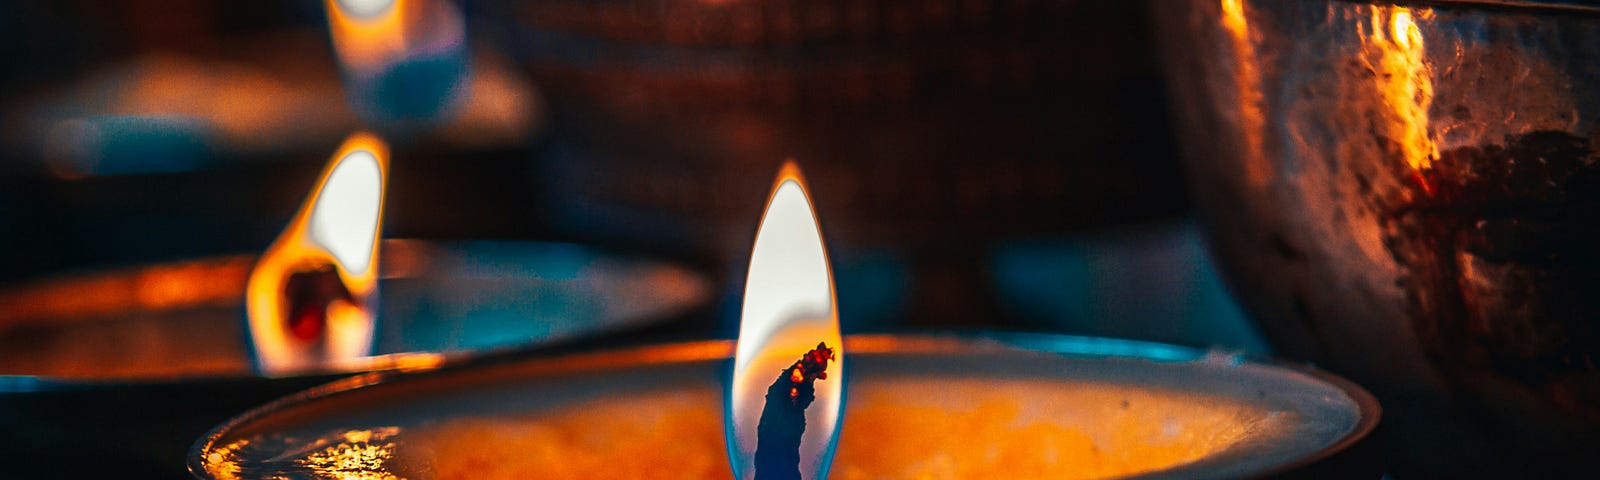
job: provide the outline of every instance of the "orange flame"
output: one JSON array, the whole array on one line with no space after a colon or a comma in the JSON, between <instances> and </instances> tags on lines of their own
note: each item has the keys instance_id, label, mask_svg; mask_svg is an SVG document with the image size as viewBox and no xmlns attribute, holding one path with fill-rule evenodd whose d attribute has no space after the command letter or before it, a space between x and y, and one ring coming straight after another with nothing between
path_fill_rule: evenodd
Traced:
<instances>
[{"instance_id":1,"label":"orange flame","mask_svg":"<svg viewBox=\"0 0 1600 480\"><path fill-rule=\"evenodd\" d=\"M464 22L459 11L449 0L324 0L335 52L347 71L368 72L379 69L396 61L422 54L437 53L441 50L461 48L465 40Z\"/></svg>"},{"instance_id":2,"label":"orange flame","mask_svg":"<svg viewBox=\"0 0 1600 480\"><path fill-rule=\"evenodd\" d=\"M332 38L336 52L345 64L356 66L372 66L404 54L407 48L406 14L410 2L418 0L325 0L325 9L328 15Z\"/></svg>"},{"instance_id":3,"label":"orange flame","mask_svg":"<svg viewBox=\"0 0 1600 480\"><path fill-rule=\"evenodd\" d=\"M1369 53L1368 58L1376 75L1380 94L1389 111L1388 136L1398 143L1406 162L1412 169L1420 171L1430 168L1432 160L1438 156L1438 150L1429 130L1429 112L1434 94L1430 68L1427 62L1425 40L1416 19L1431 19L1432 10L1422 9L1415 13L1407 7L1375 7L1371 13L1370 30L1362 37Z\"/></svg>"},{"instance_id":4,"label":"orange flame","mask_svg":"<svg viewBox=\"0 0 1600 480\"><path fill-rule=\"evenodd\" d=\"M839 326L833 280L819 224L799 168L791 160L782 167L772 189L752 248L731 383L728 410L728 441L735 474L741 478L752 478L758 425L765 402L764 395L772 382L798 360L816 354L812 349L830 345L833 375L826 381L815 382L815 400L806 411L806 431L800 449L800 472L807 478L825 478L837 432L843 396L844 351Z\"/></svg>"},{"instance_id":5,"label":"orange flame","mask_svg":"<svg viewBox=\"0 0 1600 480\"><path fill-rule=\"evenodd\" d=\"M377 290L377 271L384 185L386 181L388 149L380 139L360 132L348 138L331 159L316 186L287 228L262 256L249 277L246 292L249 328L259 367L266 374L283 374L338 365L363 358L371 352L375 325L369 302Z\"/></svg>"}]
</instances>

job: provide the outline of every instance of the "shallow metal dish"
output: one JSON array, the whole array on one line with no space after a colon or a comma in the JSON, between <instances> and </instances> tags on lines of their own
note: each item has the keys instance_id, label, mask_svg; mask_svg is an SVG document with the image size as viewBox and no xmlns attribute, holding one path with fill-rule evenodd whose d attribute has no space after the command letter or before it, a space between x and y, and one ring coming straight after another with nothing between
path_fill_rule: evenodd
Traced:
<instances>
[{"instance_id":1,"label":"shallow metal dish","mask_svg":"<svg viewBox=\"0 0 1600 480\"><path fill-rule=\"evenodd\" d=\"M602 333L638 329L682 316L708 303L711 290L706 277L676 264L570 244L523 242L436 242L393 240L385 241L374 357L368 362L283 377L264 377L253 371L243 305L244 285L255 256L220 257L57 279L0 293L0 396L0 459L17 474L56 472L59 465L72 465L82 474L112 474L118 478L170 478L181 473L183 451L196 436L219 421L258 403L353 373L430 368L444 362L496 352L529 348Z\"/></svg>"},{"instance_id":2,"label":"shallow metal dish","mask_svg":"<svg viewBox=\"0 0 1600 480\"><path fill-rule=\"evenodd\" d=\"M627 399L682 390L713 390L734 350L732 341L701 341L537 358L504 359L413 374L395 373L362 375L312 389L253 410L226 422L197 441L189 456L190 471L200 479L245 478L279 475L395 474L390 466L407 461L396 447L418 428L454 419L504 415L510 418L593 401ZM1143 475L1137 478L1258 478L1263 477L1376 478L1381 475L1369 444L1362 442L1377 425L1381 408L1361 387L1323 371L1253 360L1230 354L1147 342L1052 335L990 333L970 335L858 335L844 338L851 364L847 376L852 396L870 395L873 388L895 378L1063 381L1083 380L1217 396L1217 401L1256 405L1309 420L1306 441L1246 442L1249 447L1230 447L1198 461ZM383 431L384 440L354 449L376 448L382 451L357 464L326 463L319 452L344 450L341 440L348 432ZM941 381L926 383L936 391Z\"/></svg>"}]
</instances>

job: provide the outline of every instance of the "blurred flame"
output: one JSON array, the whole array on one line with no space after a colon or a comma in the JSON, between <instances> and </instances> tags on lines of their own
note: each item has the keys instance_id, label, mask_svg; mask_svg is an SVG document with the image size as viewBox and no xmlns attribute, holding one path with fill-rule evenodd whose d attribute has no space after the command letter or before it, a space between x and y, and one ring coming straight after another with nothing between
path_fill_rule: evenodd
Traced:
<instances>
[{"instance_id":1,"label":"blurred flame","mask_svg":"<svg viewBox=\"0 0 1600 480\"><path fill-rule=\"evenodd\" d=\"M451 0L325 0L331 36L344 78L346 98L365 122L384 128L432 128L454 116L471 93L465 91L469 86L464 20Z\"/></svg>"},{"instance_id":2,"label":"blurred flame","mask_svg":"<svg viewBox=\"0 0 1600 480\"><path fill-rule=\"evenodd\" d=\"M257 263L249 278L246 290L249 327L260 370L271 375L346 363L364 358L372 349L375 322L369 304L377 289L377 268L383 195L386 180L388 151L386 145L376 137L360 133L351 136L334 154L316 186L292 221Z\"/></svg>"},{"instance_id":3,"label":"blurred flame","mask_svg":"<svg viewBox=\"0 0 1600 480\"><path fill-rule=\"evenodd\" d=\"M1270 177L1271 164L1264 159L1264 140L1266 121L1262 103L1264 96L1261 86L1260 69L1246 12L1245 0L1221 0L1221 22L1229 37L1235 59L1234 64L1238 70L1233 74L1240 115L1239 124L1247 143L1245 147L1250 159L1246 162L1248 179L1251 185L1264 185Z\"/></svg>"},{"instance_id":4,"label":"blurred flame","mask_svg":"<svg viewBox=\"0 0 1600 480\"><path fill-rule=\"evenodd\" d=\"M1391 114L1387 133L1399 146L1408 165L1416 171L1429 168L1438 151L1429 131L1429 112L1434 94L1430 68L1427 62L1425 41L1416 19L1431 18L1431 10L1418 10L1414 16L1411 8L1396 7L1373 7L1369 32L1363 38L1375 71L1380 93Z\"/></svg>"},{"instance_id":5,"label":"blurred flame","mask_svg":"<svg viewBox=\"0 0 1600 480\"><path fill-rule=\"evenodd\" d=\"M806 410L806 431L800 450L800 472L807 478L825 477L837 435L844 388L844 354L839 327L833 281L819 225L799 168L791 161L782 167L774 184L752 248L727 409L728 446L736 477L752 478L758 426L767 389L780 374L821 342L834 349L835 357L828 379L815 382L816 400Z\"/></svg>"},{"instance_id":6,"label":"blurred flame","mask_svg":"<svg viewBox=\"0 0 1600 480\"><path fill-rule=\"evenodd\" d=\"M325 0L325 8L328 15L334 47L340 59L348 65L359 66L370 66L404 54L407 48L407 30L404 15L410 2L418 0Z\"/></svg>"}]
</instances>

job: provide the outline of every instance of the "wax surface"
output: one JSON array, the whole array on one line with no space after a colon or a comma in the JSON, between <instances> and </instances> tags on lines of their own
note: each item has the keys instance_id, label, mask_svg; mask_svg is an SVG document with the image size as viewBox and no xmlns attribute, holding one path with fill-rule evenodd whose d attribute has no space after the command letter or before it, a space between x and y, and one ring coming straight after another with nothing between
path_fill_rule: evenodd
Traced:
<instances>
[{"instance_id":1,"label":"wax surface","mask_svg":"<svg viewBox=\"0 0 1600 480\"><path fill-rule=\"evenodd\" d=\"M1188 393L1162 392L1112 384L962 379L889 379L850 399L831 478L846 479L917 478L936 479L979 478L1111 478L1159 470L1191 462L1225 450L1247 439L1270 439L1292 415L1274 414L1256 406ZM416 427L393 427L339 432L318 447L301 451L295 463L306 470L336 473L339 478L523 479L528 478L603 479L648 478L723 479L731 477L723 443L719 396L710 390L683 388L637 396L607 397L531 415L459 417ZM223 447L216 458L223 464L233 448Z\"/></svg>"},{"instance_id":2,"label":"wax surface","mask_svg":"<svg viewBox=\"0 0 1600 480\"><path fill-rule=\"evenodd\" d=\"M1231 479L1265 474L1369 432L1377 417L1338 386L1308 373L1220 354L1117 340L1038 336L996 337L859 336L847 338L855 348L853 368L841 374L849 386L831 478L1104 478L1152 474L1150 478ZM243 415L201 440L189 461L194 470L214 479L255 478L474 478L730 478L722 410L727 384L715 380L729 365L732 341L677 344L485 365L381 381L355 378L317 393ZM1029 350L989 338L1005 338L1031 346Z\"/></svg>"}]
</instances>

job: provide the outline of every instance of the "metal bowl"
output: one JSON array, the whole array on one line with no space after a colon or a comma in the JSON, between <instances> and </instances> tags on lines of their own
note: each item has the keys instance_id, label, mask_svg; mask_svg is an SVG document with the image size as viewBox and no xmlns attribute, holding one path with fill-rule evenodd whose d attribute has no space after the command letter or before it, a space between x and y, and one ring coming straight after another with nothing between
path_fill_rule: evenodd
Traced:
<instances>
[{"instance_id":1,"label":"metal bowl","mask_svg":"<svg viewBox=\"0 0 1600 480\"><path fill-rule=\"evenodd\" d=\"M1221 1L1164 3L1156 16L1193 187L1224 271L1275 346L1287 355L1320 362L1373 388L1393 414L1387 426L1393 461L1399 470L1449 476L1502 476L1600 467L1600 333L1600 165L1596 157L1600 112L1600 10L1574 2L1513 1L1371 3L1333 0Z\"/></svg>"},{"instance_id":2,"label":"metal bowl","mask_svg":"<svg viewBox=\"0 0 1600 480\"><path fill-rule=\"evenodd\" d=\"M59 465L74 465L75 474L136 478L171 478L182 474L182 454L193 438L221 420L267 400L351 374L418 369L496 352L520 350L598 334L640 329L685 315L709 302L709 280L694 271L669 262L612 253L573 244L522 242L433 242L388 239L384 244L373 357L275 378L258 374L253 367L243 304L245 284L254 256L218 257L55 279L0 292L0 441L0 457L13 475L57 477Z\"/></svg>"},{"instance_id":3,"label":"metal bowl","mask_svg":"<svg viewBox=\"0 0 1600 480\"><path fill-rule=\"evenodd\" d=\"M1248 428L1260 435L1214 451L1192 462L1133 476L1142 479L1201 478L1377 478L1381 473L1367 438L1379 422L1380 408L1370 394L1346 380L1315 369L1271 363L1232 354L1154 343L1104 338L1006 333L972 334L854 335L843 340L852 365L845 375L851 399L892 398L907 404L982 402L968 387L1004 389L1022 380L1049 389L1011 392L1023 411L1060 412L1063 404L1078 419L1047 417L1066 424L1093 423L1088 419L1130 415L1128 401L1141 404L1161 395L1202 395L1179 403L1210 407L1249 406L1270 418L1287 420L1279 429L1258 424ZM718 389L735 347L731 341L701 341L549 356L492 359L418 374L370 374L343 380L288 397L237 416L199 439L188 456L191 472L199 479L356 476L425 478L438 474L426 443L430 429L462 421L514 422L618 402L639 402L621 408L641 425L676 422L649 408L652 399L703 399L707 412L720 408ZM590 438L577 442L602 459L629 447ZM844 428L841 443L893 441L892 431L879 436ZM615 431L637 436L639 426L625 422L593 425L598 439ZM667 467L700 463L699 447L675 452ZM508 461L538 468L552 456L531 453ZM721 426L720 415L710 414L685 421ZM1164 416L1161 429L1182 429L1182 421ZM725 452L718 443L703 456L722 457ZM703 438L692 434L681 445L698 446ZM615 458L615 462L650 462L649 458ZM844 415L874 415L848 406ZM951 431L952 443L974 441ZM872 459L848 458L839 456L840 465ZM1075 388L1094 393L1085 398L1071 393ZM1231 421L1249 417L1239 410ZM948 419L918 418L936 424ZM682 410L694 407L668 401Z\"/></svg>"}]
</instances>

